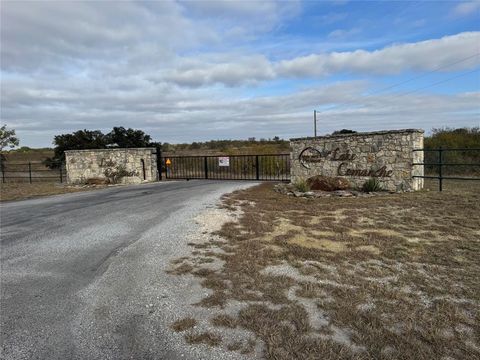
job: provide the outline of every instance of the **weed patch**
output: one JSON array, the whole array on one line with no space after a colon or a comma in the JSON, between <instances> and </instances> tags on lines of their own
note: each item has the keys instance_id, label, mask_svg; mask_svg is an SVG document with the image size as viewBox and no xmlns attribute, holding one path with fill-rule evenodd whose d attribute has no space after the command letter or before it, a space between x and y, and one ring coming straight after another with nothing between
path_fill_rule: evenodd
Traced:
<instances>
[{"instance_id":1,"label":"weed patch","mask_svg":"<svg viewBox=\"0 0 480 360\"><path fill-rule=\"evenodd\" d=\"M185 335L185 338L188 344L205 344L213 347L217 346L221 343L222 339L219 335L214 334L210 332L204 332L200 333L189 333Z\"/></svg>"},{"instance_id":2,"label":"weed patch","mask_svg":"<svg viewBox=\"0 0 480 360\"><path fill-rule=\"evenodd\" d=\"M180 332L193 328L197 323L198 322L194 319L189 317L174 322L171 326L172 329L176 332Z\"/></svg>"}]
</instances>

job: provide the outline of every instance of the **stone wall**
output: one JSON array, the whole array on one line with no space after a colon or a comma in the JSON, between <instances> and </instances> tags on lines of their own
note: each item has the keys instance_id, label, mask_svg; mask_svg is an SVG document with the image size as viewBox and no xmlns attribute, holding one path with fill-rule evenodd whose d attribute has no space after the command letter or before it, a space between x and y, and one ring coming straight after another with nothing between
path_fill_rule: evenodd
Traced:
<instances>
[{"instance_id":1,"label":"stone wall","mask_svg":"<svg viewBox=\"0 0 480 360\"><path fill-rule=\"evenodd\" d=\"M73 150L65 151L66 159L67 182L71 184L85 183L90 179L107 179L106 174L114 172L123 167L128 174L120 181L123 183L139 183L145 181L153 181L157 180L157 170L155 148L127 148L125 149L103 149L81 150Z\"/></svg>"},{"instance_id":2,"label":"stone wall","mask_svg":"<svg viewBox=\"0 0 480 360\"><path fill-rule=\"evenodd\" d=\"M423 179L411 177L415 175L423 175L423 166L411 164L423 162L423 151L412 151L423 147L423 130L412 129L384 131L361 133L332 135L328 136L291 139L291 172L292 182L318 175L347 178L353 187L361 187L369 178L374 177L380 181L385 189L396 191L419 190L423 188Z\"/></svg>"}]
</instances>

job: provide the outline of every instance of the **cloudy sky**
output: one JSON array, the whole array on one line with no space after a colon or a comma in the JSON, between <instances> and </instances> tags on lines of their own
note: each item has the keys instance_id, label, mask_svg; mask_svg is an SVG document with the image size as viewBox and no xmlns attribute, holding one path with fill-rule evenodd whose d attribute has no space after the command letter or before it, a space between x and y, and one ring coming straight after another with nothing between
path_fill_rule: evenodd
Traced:
<instances>
[{"instance_id":1,"label":"cloudy sky","mask_svg":"<svg viewBox=\"0 0 480 360\"><path fill-rule=\"evenodd\" d=\"M277 136L285 138L312 135L313 109L319 110L318 125L320 135L344 128L363 130L473 126L480 126L480 1L280 1L196 1L121 2L117 1L62 2L46 1L1 1L1 122L15 128L23 146L51 146L53 135L86 128L107 131L114 126L139 128L152 135L156 141L175 143L216 139L266 138Z\"/></svg>"}]
</instances>

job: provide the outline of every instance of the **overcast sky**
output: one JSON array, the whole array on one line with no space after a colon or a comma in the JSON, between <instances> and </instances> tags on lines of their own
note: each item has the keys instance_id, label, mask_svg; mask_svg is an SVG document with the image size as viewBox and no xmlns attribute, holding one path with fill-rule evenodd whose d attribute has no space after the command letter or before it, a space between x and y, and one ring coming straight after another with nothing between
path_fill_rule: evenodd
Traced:
<instances>
[{"instance_id":1,"label":"overcast sky","mask_svg":"<svg viewBox=\"0 0 480 360\"><path fill-rule=\"evenodd\" d=\"M278 136L285 138L312 135L313 110L317 108L320 135L344 128L359 130L476 126L480 124L480 1L398 1L394 2L326 1L213 1L103 2L1 1L1 122L17 130L22 145L34 147L51 146L54 135L84 129L109 131L114 125L142 129L158 141L174 143L218 139L267 138Z\"/></svg>"}]
</instances>

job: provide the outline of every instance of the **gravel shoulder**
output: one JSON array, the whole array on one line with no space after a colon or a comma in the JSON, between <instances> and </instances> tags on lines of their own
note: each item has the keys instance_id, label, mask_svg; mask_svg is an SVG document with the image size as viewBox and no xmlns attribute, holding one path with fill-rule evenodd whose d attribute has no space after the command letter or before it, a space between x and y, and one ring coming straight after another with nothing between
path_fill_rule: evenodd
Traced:
<instances>
[{"instance_id":1,"label":"gravel shoulder","mask_svg":"<svg viewBox=\"0 0 480 360\"><path fill-rule=\"evenodd\" d=\"M177 277L166 274L172 260L190 254L191 250L187 244L192 235L201 231L194 218L203 211L213 208L222 194L254 185L250 183L191 181L155 184L103 190L2 204L1 271L1 323L2 358L9 359L31 358L50 359L124 359L131 358L154 359L225 359L242 358L240 354L226 351L223 347L213 348L206 345L187 345L182 335L171 330L169 325L192 311L192 304L199 301L207 294L194 277Z\"/></svg>"}]
</instances>

